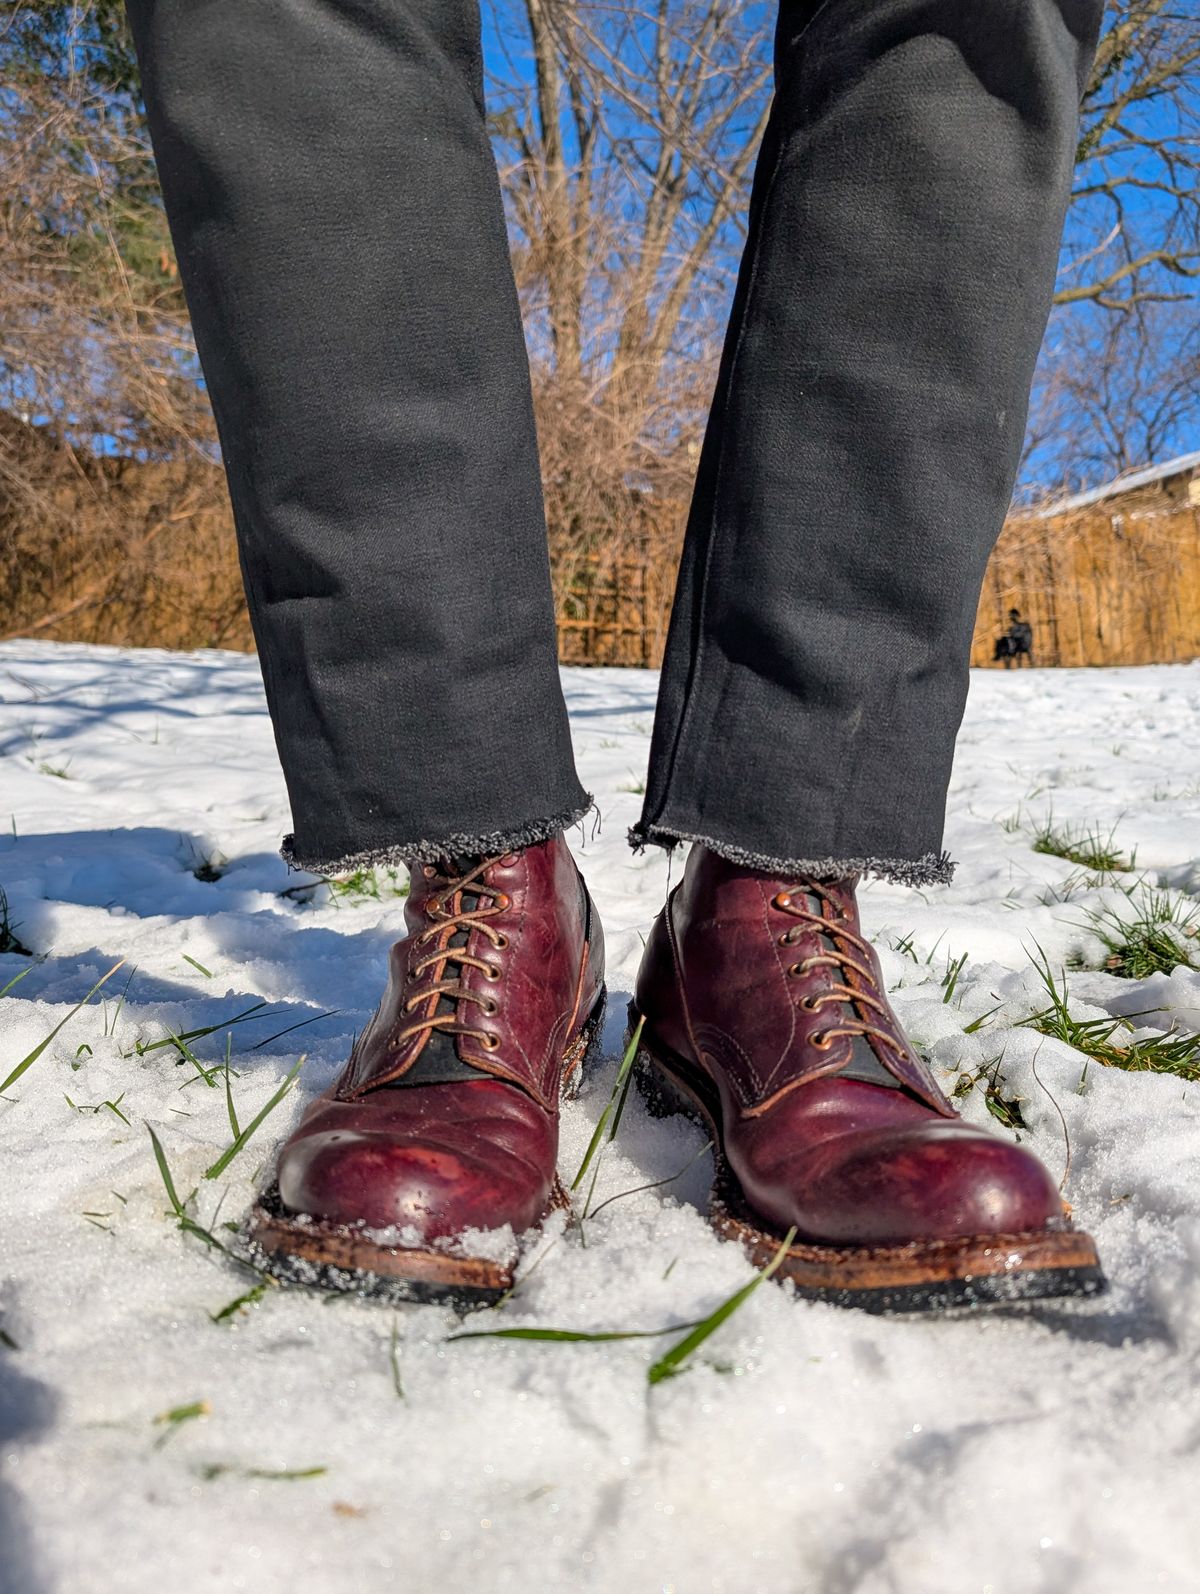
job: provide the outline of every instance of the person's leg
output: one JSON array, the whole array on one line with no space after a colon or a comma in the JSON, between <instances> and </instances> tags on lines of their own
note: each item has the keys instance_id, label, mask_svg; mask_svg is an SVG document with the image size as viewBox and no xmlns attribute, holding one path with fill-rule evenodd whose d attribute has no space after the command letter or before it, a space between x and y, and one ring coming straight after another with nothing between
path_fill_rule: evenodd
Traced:
<instances>
[{"instance_id":1,"label":"person's leg","mask_svg":"<svg viewBox=\"0 0 1200 1594\"><path fill-rule=\"evenodd\" d=\"M324 872L395 858L412 866L404 937L391 951L386 992L339 1079L309 1107L279 1155L276 1185L255 1208L250 1232L265 1265L282 1276L353 1289L494 1299L512 1280L494 1245L481 1255L445 1246L468 1229L527 1228L554 1199L559 1096L601 1028L604 946L590 901L561 832L589 803L575 775L559 677L529 373L496 171L485 125L477 0L129 0L159 171L225 459L269 703L293 808L292 862Z\"/></svg>"},{"instance_id":2,"label":"person's leg","mask_svg":"<svg viewBox=\"0 0 1200 1594\"><path fill-rule=\"evenodd\" d=\"M730 858L767 867L862 867L917 883L949 877L941 852L944 808L982 574L1013 490L1035 357L1045 327L1075 149L1078 102L1100 24L1103 0L782 0L776 39L776 99L756 171L751 225L693 502L663 674L644 809L635 840L702 839Z\"/></svg>"},{"instance_id":3,"label":"person's leg","mask_svg":"<svg viewBox=\"0 0 1200 1594\"><path fill-rule=\"evenodd\" d=\"M293 814L289 858L321 872L370 861L498 850L551 836L581 814L589 802L575 774L559 675L529 372L495 165L485 127L478 0L129 0L155 152L230 485L251 612Z\"/></svg>"},{"instance_id":4,"label":"person's leg","mask_svg":"<svg viewBox=\"0 0 1200 1594\"><path fill-rule=\"evenodd\" d=\"M940 834L982 572L1010 497L1036 352L1045 324L1075 146L1078 100L1101 20L1101 0L782 0L777 41L777 96L756 177L749 239L697 486L661 691L645 811L634 841L694 840L682 879L650 934L633 1005L653 1095L706 1117L718 1152L715 1222L767 1262L791 1233L779 1274L820 1298L888 1310L1094 1290L1103 1282L1092 1241L1069 1226L1055 1181L1028 1151L962 1123L890 1010L879 964L858 923L855 878L866 871L916 883L948 879Z\"/></svg>"}]
</instances>

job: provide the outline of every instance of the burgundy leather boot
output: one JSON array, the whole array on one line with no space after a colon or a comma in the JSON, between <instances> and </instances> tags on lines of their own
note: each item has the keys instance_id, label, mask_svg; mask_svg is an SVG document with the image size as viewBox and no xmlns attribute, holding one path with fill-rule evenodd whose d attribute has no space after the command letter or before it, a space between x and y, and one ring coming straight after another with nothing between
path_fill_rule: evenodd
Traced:
<instances>
[{"instance_id":1,"label":"burgundy leather boot","mask_svg":"<svg viewBox=\"0 0 1200 1594\"><path fill-rule=\"evenodd\" d=\"M519 1235L567 1200L556 1178L559 1096L576 1088L585 1056L599 1040L604 1004L602 931L582 879L562 836L505 856L412 865L406 937L391 948L387 992L335 1086L312 1103L278 1155L277 1180L252 1213L249 1243L264 1265L283 1278L394 1298L446 1297L485 1305L512 1284L510 1264L485 1242L475 1254L463 1231L510 1228Z\"/></svg>"},{"instance_id":2,"label":"burgundy leather boot","mask_svg":"<svg viewBox=\"0 0 1200 1594\"><path fill-rule=\"evenodd\" d=\"M690 852L683 879L653 927L639 974L631 1019L645 1018L638 1063L653 1107L689 1112L708 1125L718 1154L711 1216L720 1233L743 1240L759 1266L776 1256L788 1231L797 1231L778 1272L807 1296L878 1311L914 1310L1061 1294L1095 1293L1104 1283L1092 1239L1072 1229L1054 1180L1030 1152L962 1121L906 1039L887 1000L876 955L860 933L853 881L788 881L738 867L698 845Z\"/></svg>"}]
</instances>

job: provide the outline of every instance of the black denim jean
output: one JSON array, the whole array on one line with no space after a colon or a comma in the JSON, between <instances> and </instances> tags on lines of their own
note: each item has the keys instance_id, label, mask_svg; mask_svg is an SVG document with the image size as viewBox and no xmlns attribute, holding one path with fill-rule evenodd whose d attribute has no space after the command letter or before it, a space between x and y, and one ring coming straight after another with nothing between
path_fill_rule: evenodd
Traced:
<instances>
[{"instance_id":1,"label":"black denim jean","mask_svg":"<svg viewBox=\"0 0 1200 1594\"><path fill-rule=\"evenodd\" d=\"M164 194L226 464L253 622L295 825L286 855L322 872L369 860L499 850L554 834L588 808L574 766L559 676L529 374L496 171L486 132L477 0L129 0ZM1035 357L1045 327L1075 152L1078 102L1100 27L1103 0L780 0L773 109L755 173L746 246L698 472L661 684L644 812L633 841L703 840L736 861L793 873L866 869L916 882L949 877L940 838L982 573L1013 490Z\"/></svg>"}]
</instances>

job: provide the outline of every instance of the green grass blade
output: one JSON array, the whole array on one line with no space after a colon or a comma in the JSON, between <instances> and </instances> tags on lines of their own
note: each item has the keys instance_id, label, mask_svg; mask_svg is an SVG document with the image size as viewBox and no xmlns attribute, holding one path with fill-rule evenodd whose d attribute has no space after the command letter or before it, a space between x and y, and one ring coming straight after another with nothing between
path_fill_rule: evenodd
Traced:
<instances>
[{"instance_id":1,"label":"green grass blade","mask_svg":"<svg viewBox=\"0 0 1200 1594\"><path fill-rule=\"evenodd\" d=\"M155 1442L154 1449L161 1449L173 1434L186 1422L206 1418L211 1414L211 1404L205 1400L200 1400L176 1407L158 1414L151 1420L154 1425L163 1427L164 1430Z\"/></svg>"},{"instance_id":2,"label":"green grass blade","mask_svg":"<svg viewBox=\"0 0 1200 1594\"><path fill-rule=\"evenodd\" d=\"M217 1089L215 1075L216 1069L206 1069L183 1039L175 1037L173 1041L180 1053L181 1059L190 1063L197 1071L196 1077L201 1078L211 1088ZM184 1084L191 1084L193 1080L188 1080Z\"/></svg>"},{"instance_id":3,"label":"green grass blade","mask_svg":"<svg viewBox=\"0 0 1200 1594\"><path fill-rule=\"evenodd\" d=\"M616 1087L620 1087L620 1094L608 1139L614 1140L618 1132L633 1079L632 1067L636 1057L641 1035L645 1020L644 1016L639 1018L638 1024L631 1038L630 1046L623 1058L614 1090L616 1095Z\"/></svg>"},{"instance_id":4,"label":"green grass blade","mask_svg":"<svg viewBox=\"0 0 1200 1594\"><path fill-rule=\"evenodd\" d=\"M240 1139L241 1131L232 1095L228 1052L224 1072L227 1113L235 1143Z\"/></svg>"},{"instance_id":5,"label":"green grass blade","mask_svg":"<svg viewBox=\"0 0 1200 1594\"><path fill-rule=\"evenodd\" d=\"M241 1312L242 1309L255 1303L266 1293L273 1281L268 1279L264 1280L228 1303L216 1313L209 1313L210 1319L214 1324L225 1321Z\"/></svg>"},{"instance_id":6,"label":"green grass blade","mask_svg":"<svg viewBox=\"0 0 1200 1594\"><path fill-rule=\"evenodd\" d=\"M998 1003L997 1005L980 1016L964 1027L963 1034L974 1034L984 1027L986 1021L1003 1007L1004 1003Z\"/></svg>"},{"instance_id":7,"label":"green grass blade","mask_svg":"<svg viewBox=\"0 0 1200 1594\"><path fill-rule=\"evenodd\" d=\"M282 1030L275 1033L254 1045L253 1050L261 1049L276 1040L300 1028L329 1017L338 1015L341 1010L327 1010L320 1013L312 1015L289 1026Z\"/></svg>"},{"instance_id":8,"label":"green grass blade","mask_svg":"<svg viewBox=\"0 0 1200 1594\"><path fill-rule=\"evenodd\" d=\"M170 1046L177 1046L179 1042L189 1042L203 1038L241 1023L248 1022L259 1016L268 1016L261 1011L269 1006L266 1002L259 1002L244 1011L218 1023L190 1031L181 1032L178 1036L172 1034L153 1042L138 1042L135 1048L136 1055L141 1056L158 1049Z\"/></svg>"},{"instance_id":9,"label":"green grass blade","mask_svg":"<svg viewBox=\"0 0 1200 1594\"><path fill-rule=\"evenodd\" d=\"M95 983L85 996L13 1070L0 1085L0 1093L4 1092L24 1074L41 1056L60 1032L91 998L124 963L126 959L122 959Z\"/></svg>"},{"instance_id":10,"label":"green grass blade","mask_svg":"<svg viewBox=\"0 0 1200 1594\"><path fill-rule=\"evenodd\" d=\"M306 1468L273 1470L256 1468L246 1469L243 1475L249 1478L277 1481L297 1481L326 1475L329 1469L325 1464Z\"/></svg>"},{"instance_id":11,"label":"green grass blade","mask_svg":"<svg viewBox=\"0 0 1200 1594\"><path fill-rule=\"evenodd\" d=\"M151 1139L156 1160L167 1195L176 1216L183 1221L189 1221L177 1193L162 1144L151 1125L145 1123Z\"/></svg>"},{"instance_id":12,"label":"green grass blade","mask_svg":"<svg viewBox=\"0 0 1200 1594\"><path fill-rule=\"evenodd\" d=\"M19 972L0 989L0 998L3 998L10 990L30 973L37 964L31 964Z\"/></svg>"},{"instance_id":13,"label":"green grass blade","mask_svg":"<svg viewBox=\"0 0 1200 1594\"><path fill-rule=\"evenodd\" d=\"M231 1261L262 1278L268 1276L250 1262L231 1251L208 1230L185 1213L179 1220L179 1225L184 1232L193 1235L210 1248L219 1251Z\"/></svg>"},{"instance_id":14,"label":"green grass blade","mask_svg":"<svg viewBox=\"0 0 1200 1594\"><path fill-rule=\"evenodd\" d=\"M151 1420L157 1425L171 1425L207 1416L211 1413L210 1403L206 1400L198 1400L160 1413Z\"/></svg>"},{"instance_id":15,"label":"green grass blade","mask_svg":"<svg viewBox=\"0 0 1200 1594\"><path fill-rule=\"evenodd\" d=\"M133 979L137 971L137 964L130 971L126 984L122 991L121 995L111 1021L111 1031L106 1018L105 1033L115 1035L117 1022L118 1021Z\"/></svg>"},{"instance_id":16,"label":"green grass blade","mask_svg":"<svg viewBox=\"0 0 1200 1594\"><path fill-rule=\"evenodd\" d=\"M466 1331L448 1336L447 1343L461 1340L487 1338L530 1340L539 1342L598 1343L660 1337L697 1325L686 1323L658 1329L638 1331L604 1331L590 1332L537 1327Z\"/></svg>"},{"instance_id":17,"label":"green grass blade","mask_svg":"<svg viewBox=\"0 0 1200 1594\"><path fill-rule=\"evenodd\" d=\"M194 1235L207 1246L220 1252L241 1267L265 1281L270 1277L252 1263L231 1251L207 1229L190 1216L186 1210L186 1203L180 1200L170 1170L163 1147L151 1125L147 1122L146 1126L152 1142L155 1156L168 1198L181 1229L186 1233Z\"/></svg>"},{"instance_id":18,"label":"green grass blade","mask_svg":"<svg viewBox=\"0 0 1200 1594\"><path fill-rule=\"evenodd\" d=\"M579 1225L581 1244L587 1248L585 1223L590 1214L591 1203L594 1193L601 1165L598 1161L592 1172L592 1176L583 1205L583 1212L581 1216Z\"/></svg>"},{"instance_id":19,"label":"green grass blade","mask_svg":"<svg viewBox=\"0 0 1200 1594\"><path fill-rule=\"evenodd\" d=\"M622 1060L610 1099L601 1113L582 1162L571 1184L572 1191L578 1188L600 1146L606 1125L630 1073L637 1051L645 1018L640 1018Z\"/></svg>"},{"instance_id":20,"label":"green grass blade","mask_svg":"<svg viewBox=\"0 0 1200 1594\"><path fill-rule=\"evenodd\" d=\"M182 954L183 960L195 968L206 978L212 978L212 971L203 966L199 961L187 954Z\"/></svg>"},{"instance_id":21,"label":"green grass blade","mask_svg":"<svg viewBox=\"0 0 1200 1594\"><path fill-rule=\"evenodd\" d=\"M529 1268L506 1290L498 1298L491 1310L498 1310L507 1304L537 1270L545 1259L557 1246L559 1239L555 1238L547 1245L531 1264Z\"/></svg>"},{"instance_id":22,"label":"green grass blade","mask_svg":"<svg viewBox=\"0 0 1200 1594\"><path fill-rule=\"evenodd\" d=\"M797 1231L794 1225L787 1233L775 1255L765 1269L746 1285L740 1288L707 1317L693 1327L691 1331L648 1369L647 1379L652 1386L677 1374L685 1360L738 1310L755 1290L765 1281L771 1278L781 1265Z\"/></svg>"},{"instance_id":23,"label":"green grass blade","mask_svg":"<svg viewBox=\"0 0 1200 1594\"><path fill-rule=\"evenodd\" d=\"M214 1481L224 1476L231 1475L249 1479L260 1479L276 1481L293 1481L323 1476L329 1471L325 1465L296 1469L281 1469L247 1468L227 1463L205 1463L195 1470L204 1481Z\"/></svg>"},{"instance_id":24,"label":"green grass blade","mask_svg":"<svg viewBox=\"0 0 1200 1594\"><path fill-rule=\"evenodd\" d=\"M944 990L943 1003L947 1005L951 1002L960 977L968 959L969 953L963 953L960 958L948 964L947 974L944 982Z\"/></svg>"},{"instance_id":25,"label":"green grass blade","mask_svg":"<svg viewBox=\"0 0 1200 1594\"><path fill-rule=\"evenodd\" d=\"M266 1118L290 1091L306 1059L302 1054L289 1072L282 1084L252 1121L240 1132L226 1150L206 1171L204 1177L211 1180L220 1176L243 1148Z\"/></svg>"},{"instance_id":26,"label":"green grass blade","mask_svg":"<svg viewBox=\"0 0 1200 1594\"><path fill-rule=\"evenodd\" d=\"M406 1399L401 1376L399 1349L398 1318L394 1317L392 1323L389 1350L389 1358L392 1381L396 1396L402 1400Z\"/></svg>"},{"instance_id":27,"label":"green grass blade","mask_svg":"<svg viewBox=\"0 0 1200 1594\"><path fill-rule=\"evenodd\" d=\"M675 1173L662 1179L654 1181L616 1193L603 1201L589 1214L593 1219L607 1206L624 1198L659 1188L673 1183L682 1177L714 1146L711 1138L692 1156L686 1164Z\"/></svg>"}]
</instances>

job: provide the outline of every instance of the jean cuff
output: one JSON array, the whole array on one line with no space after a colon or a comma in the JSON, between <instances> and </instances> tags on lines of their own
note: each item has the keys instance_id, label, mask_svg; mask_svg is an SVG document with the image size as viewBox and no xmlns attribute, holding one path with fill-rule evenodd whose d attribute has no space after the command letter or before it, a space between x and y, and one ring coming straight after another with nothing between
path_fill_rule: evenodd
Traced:
<instances>
[{"instance_id":1,"label":"jean cuff","mask_svg":"<svg viewBox=\"0 0 1200 1594\"><path fill-rule=\"evenodd\" d=\"M584 818L594 805L589 793L583 806L507 829L478 833L454 833L438 838L424 838L330 856L325 856L298 843L295 835L285 836L279 852L291 868L323 876L335 876L377 866L407 865L411 863L434 863L447 858L501 855L549 840Z\"/></svg>"},{"instance_id":2,"label":"jean cuff","mask_svg":"<svg viewBox=\"0 0 1200 1594\"><path fill-rule=\"evenodd\" d=\"M698 843L734 864L780 878L844 879L854 876L871 876L912 887L950 883L956 866L947 853L929 852L916 859L873 857L840 858L836 857L810 858L776 856L755 852L710 836L673 831L657 825L641 823L629 829L628 840L637 852L652 844L671 850L681 842Z\"/></svg>"}]
</instances>

